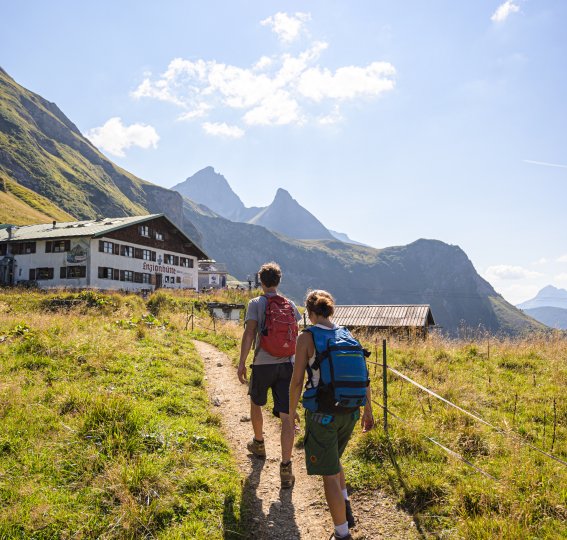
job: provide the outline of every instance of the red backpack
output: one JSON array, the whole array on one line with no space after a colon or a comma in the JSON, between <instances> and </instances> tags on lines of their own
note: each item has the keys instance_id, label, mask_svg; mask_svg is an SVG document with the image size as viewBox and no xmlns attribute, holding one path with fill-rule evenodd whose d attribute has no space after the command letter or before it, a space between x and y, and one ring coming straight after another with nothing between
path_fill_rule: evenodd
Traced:
<instances>
[{"instance_id":1,"label":"red backpack","mask_svg":"<svg viewBox=\"0 0 567 540\"><path fill-rule=\"evenodd\" d=\"M284 297L277 295L272 295L268 296L264 295L267 301L265 316L265 323L260 335L260 347L272 356L279 357L286 357L295 354L298 331L298 327L295 316L295 311L291 303Z\"/></svg>"}]
</instances>

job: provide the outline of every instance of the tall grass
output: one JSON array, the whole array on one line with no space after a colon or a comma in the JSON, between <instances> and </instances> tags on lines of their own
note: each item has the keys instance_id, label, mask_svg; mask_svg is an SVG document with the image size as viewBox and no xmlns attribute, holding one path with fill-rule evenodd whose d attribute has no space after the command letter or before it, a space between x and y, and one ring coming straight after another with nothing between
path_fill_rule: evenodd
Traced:
<instances>
[{"instance_id":1,"label":"tall grass","mask_svg":"<svg viewBox=\"0 0 567 540\"><path fill-rule=\"evenodd\" d=\"M0 295L0 538L237 538L240 532L240 479L215 415L211 413L203 382L203 367L187 333L164 311L160 319L147 314L145 302L138 296L2 291Z\"/></svg>"},{"instance_id":2,"label":"tall grass","mask_svg":"<svg viewBox=\"0 0 567 540\"><path fill-rule=\"evenodd\" d=\"M567 340L563 334L554 333L533 336L519 340L489 338L479 341L446 340L434 335L426 340L389 340L388 364L445 398L497 426L495 430L443 403L390 372L388 376L388 408L406 422L390 417L390 436L386 437L382 429L357 437L348 454L346 466L348 476L357 488L384 487L397 495L402 505L415 514L425 529L441 537L486 539L493 538L563 538L567 536L567 467L524 445L528 443L567 462ZM431 443L424 436L429 436L457 453L496 479L488 478ZM381 367L376 366L373 386L376 402L382 402ZM379 353L377 361L381 363L381 347L367 340L366 345ZM382 419L382 410L377 406L376 417Z\"/></svg>"}]
</instances>

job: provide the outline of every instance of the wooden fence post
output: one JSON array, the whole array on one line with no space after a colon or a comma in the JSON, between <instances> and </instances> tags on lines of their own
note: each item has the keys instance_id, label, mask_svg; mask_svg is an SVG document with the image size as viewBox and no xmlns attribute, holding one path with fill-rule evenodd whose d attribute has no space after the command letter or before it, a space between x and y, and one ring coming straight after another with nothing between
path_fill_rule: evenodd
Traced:
<instances>
[{"instance_id":1,"label":"wooden fence post","mask_svg":"<svg viewBox=\"0 0 567 540\"><path fill-rule=\"evenodd\" d=\"M194 329L194 304L192 304L191 311L191 318L192 332Z\"/></svg>"},{"instance_id":2,"label":"wooden fence post","mask_svg":"<svg viewBox=\"0 0 567 540\"><path fill-rule=\"evenodd\" d=\"M388 395L387 390L387 360L386 339L383 339L382 343L383 361L383 377L382 375L383 383L383 402L384 410L384 430L387 436L388 434L388 418L387 399Z\"/></svg>"}]
</instances>

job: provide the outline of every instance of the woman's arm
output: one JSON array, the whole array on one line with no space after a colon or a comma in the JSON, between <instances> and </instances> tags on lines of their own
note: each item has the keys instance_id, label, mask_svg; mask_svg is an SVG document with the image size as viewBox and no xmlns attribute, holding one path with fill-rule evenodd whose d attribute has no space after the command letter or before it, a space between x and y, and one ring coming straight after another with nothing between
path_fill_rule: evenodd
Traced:
<instances>
[{"instance_id":1,"label":"woman's arm","mask_svg":"<svg viewBox=\"0 0 567 540\"><path fill-rule=\"evenodd\" d=\"M371 390L370 383L366 390L366 405L364 406L364 410L361 421L362 429L363 433L369 431L374 427L374 420L372 407Z\"/></svg>"},{"instance_id":2,"label":"woman's arm","mask_svg":"<svg viewBox=\"0 0 567 540\"><path fill-rule=\"evenodd\" d=\"M290 385L290 394L289 417L293 422L299 402L303 385L305 374L309 359L309 345L312 344L312 340L311 335L307 332L303 332L298 336L296 348L294 367Z\"/></svg>"}]
</instances>

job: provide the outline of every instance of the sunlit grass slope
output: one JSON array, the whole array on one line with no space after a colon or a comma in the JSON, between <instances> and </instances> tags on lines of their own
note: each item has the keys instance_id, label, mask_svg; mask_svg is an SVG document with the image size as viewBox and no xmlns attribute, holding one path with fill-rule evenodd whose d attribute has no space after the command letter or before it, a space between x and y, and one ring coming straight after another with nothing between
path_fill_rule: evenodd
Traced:
<instances>
[{"instance_id":1,"label":"sunlit grass slope","mask_svg":"<svg viewBox=\"0 0 567 540\"><path fill-rule=\"evenodd\" d=\"M73 217L60 209L44 197L20 185L16 182L8 179L4 177L0 177L0 223L7 223L15 225L24 225L42 223L47 223L54 219L58 221L74 221Z\"/></svg>"},{"instance_id":2,"label":"sunlit grass slope","mask_svg":"<svg viewBox=\"0 0 567 540\"><path fill-rule=\"evenodd\" d=\"M140 298L133 296L5 291L0 293L0 538L237 538L240 525L240 479L219 426L220 418L211 411L204 387L203 366L183 325L187 309L172 310L172 323L158 301L150 305L159 318L154 317Z\"/></svg>"},{"instance_id":3,"label":"sunlit grass slope","mask_svg":"<svg viewBox=\"0 0 567 540\"><path fill-rule=\"evenodd\" d=\"M386 438L382 426L367 436L359 436L349 450L346 467L348 476L357 488L381 486L396 494L403 506L415 514L424 529L444 538L506 539L529 538L565 538L567 534L567 467L528 447L528 443L567 462L567 340L563 334L538 334L519 340L448 341L433 337L424 342L389 342L388 364L452 402L491 423L498 429L494 429L440 401L391 373L388 377L389 409L407 422L390 417L390 439ZM423 436L433 438L494 478L489 478L441 449ZM377 402L383 402L381 368L372 366L374 392ZM376 406L376 415L381 423L383 410ZM375 344L368 340L367 346L374 348ZM381 342L378 349L381 362Z\"/></svg>"}]
</instances>

